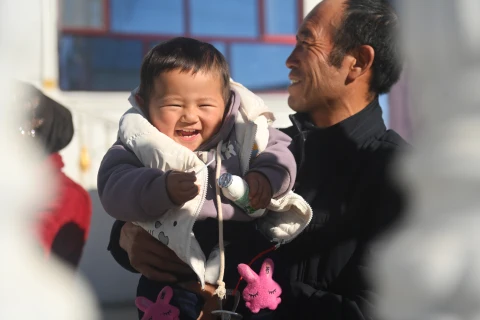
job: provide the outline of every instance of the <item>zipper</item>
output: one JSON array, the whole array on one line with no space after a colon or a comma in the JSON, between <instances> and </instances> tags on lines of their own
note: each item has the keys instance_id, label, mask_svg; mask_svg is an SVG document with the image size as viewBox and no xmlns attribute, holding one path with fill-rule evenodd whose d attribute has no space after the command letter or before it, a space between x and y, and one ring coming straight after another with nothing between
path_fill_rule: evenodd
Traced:
<instances>
[{"instance_id":1,"label":"zipper","mask_svg":"<svg viewBox=\"0 0 480 320\"><path fill-rule=\"evenodd\" d=\"M306 136L304 132L301 127L300 121L296 119L295 115L289 115L290 120L298 132L298 136L300 136L298 151L297 150L295 151L299 153L298 157L299 156L297 167L297 174L299 174L302 167L303 167L305 160L305 152ZM292 137L292 143L294 143L294 141L295 137Z\"/></svg>"},{"instance_id":2,"label":"zipper","mask_svg":"<svg viewBox=\"0 0 480 320\"><path fill-rule=\"evenodd\" d=\"M247 161L245 164L243 172L243 176L247 173L249 169L249 165L251 160L253 148L255 143L255 138L257 131L257 126L254 122L250 121L249 120L249 124L253 127L252 130L247 130L247 132L250 136L250 140L249 143L244 143L244 145L243 150L247 144L249 147L249 152L246 152L247 155L248 153L248 157L241 160L247 159Z\"/></svg>"},{"instance_id":3,"label":"zipper","mask_svg":"<svg viewBox=\"0 0 480 320\"><path fill-rule=\"evenodd\" d=\"M209 175L208 170L208 166L205 171L205 179L203 184L203 188L202 195L199 205L195 211L193 222L193 223L190 229L190 233L194 232L193 231L194 224L196 223L197 219L198 216L206 200L206 199L208 184ZM205 283L205 275L203 275L202 279L201 283ZM203 290L203 286L202 284L202 288Z\"/></svg>"},{"instance_id":4,"label":"zipper","mask_svg":"<svg viewBox=\"0 0 480 320\"><path fill-rule=\"evenodd\" d=\"M296 119L295 115L289 115L289 118L292 123L297 131L301 136L303 141L307 140L306 139L306 138L303 131L299 120Z\"/></svg>"},{"instance_id":5,"label":"zipper","mask_svg":"<svg viewBox=\"0 0 480 320\"><path fill-rule=\"evenodd\" d=\"M208 168L207 169L205 172L205 180L203 184L203 187L202 198L199 205L196 210L195 213L194 217L195 219L194 221L196 221L196 219L199 214L203 206L206 199L207 190L208 186L208 181L209 177ZM191 232L193 230L193 226L192 224L192 228Z\"/></svg>"}]
</instances>

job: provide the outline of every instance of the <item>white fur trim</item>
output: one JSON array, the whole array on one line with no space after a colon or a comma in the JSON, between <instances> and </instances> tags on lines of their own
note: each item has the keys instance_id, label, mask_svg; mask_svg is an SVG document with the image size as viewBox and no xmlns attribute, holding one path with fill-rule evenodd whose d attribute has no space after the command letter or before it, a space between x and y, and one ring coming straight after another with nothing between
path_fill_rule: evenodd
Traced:
<instances>
[{"instance_id":1,"label":"white fur trim","mask_svg":"<svg viewBox=\"0 0 480 320\"><path fill-rule=\"evenodd\" d=\"M289 242L299 235L308 225L312 218L313 212L309 204L299 195L291 191L288 194L278 200L272 199L270 204L267 208L269 211L261 218L257 220L257 225L260 232L275 242L282 243Z\"/></svg>"}]
</instances>

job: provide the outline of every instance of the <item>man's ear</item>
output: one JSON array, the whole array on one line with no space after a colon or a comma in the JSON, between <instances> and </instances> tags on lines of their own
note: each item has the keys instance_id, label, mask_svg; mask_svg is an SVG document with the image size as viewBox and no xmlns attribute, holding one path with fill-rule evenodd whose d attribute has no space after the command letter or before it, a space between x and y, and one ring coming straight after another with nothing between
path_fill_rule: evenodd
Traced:
<instances>
[{"instance_id":1,"label":"man's ear","mask_svg":"<svg viewBox=\"0 0 480 320\"><path fill-rule=\"evenodd\" d=\"M368 72L371 68L375 57L375 52L372 46L368 45L363 45L359 47L354 51L350 54L353 59L349 60L351 61L350 69L348 75L348 80L351 82Z\"/></svg>"}]
</instances>

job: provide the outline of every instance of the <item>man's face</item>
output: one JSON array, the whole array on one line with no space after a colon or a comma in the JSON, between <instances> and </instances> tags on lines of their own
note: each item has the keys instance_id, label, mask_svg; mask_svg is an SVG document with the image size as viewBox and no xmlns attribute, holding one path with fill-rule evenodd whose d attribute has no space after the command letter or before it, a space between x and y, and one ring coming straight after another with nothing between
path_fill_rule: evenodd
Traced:
<instances>
[{"instance_id":1,"label":"man's face","mask_svg":"<svg viewBox=\"0 0 480 320\"><path fill-rule=\"evenodd\" d=\"M225 102L223 98L223 87L219 76L214 73L200 71L196 74L175 70L162 73L154 80L154 89L151 95L148 107L150 121L157 129L178 143L193 151L213 136L220 128L225 110Z\"/></svg>"},{"instance_id":2,"label":"man's face","mask_svg":"<svg viewBox=\"0 0 480 320\"><path fill-rule=\"evenodd\" d=\"M290 107L297 112L312 112L320 106L327 106L343 94L346 79L348 72L348 66L343 65L338 68L329 64L329 57L333 47L333 36L342 19L344 0L324 0L312 10L304 20L297 33L297 44L285 63L291 71L289 75L291 83L288 89L289 95L288 102Z\"/></svg>"}]
</instances>

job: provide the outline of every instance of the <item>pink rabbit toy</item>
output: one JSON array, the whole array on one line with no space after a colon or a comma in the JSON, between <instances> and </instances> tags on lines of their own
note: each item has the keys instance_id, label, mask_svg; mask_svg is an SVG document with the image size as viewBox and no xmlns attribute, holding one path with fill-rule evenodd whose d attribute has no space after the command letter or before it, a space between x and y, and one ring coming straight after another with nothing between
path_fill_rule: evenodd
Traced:
<instances>
[{"instance_id":1,"label":"pink rabbit toy","mask_svg":"<svg viewBox=\"0 0 480 320\"><path fill-rule=\"evenodd\" d=\"M137 297L135 301L136 306L145 313L141 320L179 320L180 313L178 308L169 304L171 299L173 295L173 291L171 287L165 286L160 292L155 303L144 297Z\"/></svg>"},{"instance_id":2,"label":"pink rabbit toy","mask_svg":"<svg viewBox=\"0 0 480 320\"><path fill-rule=\"evenodd\" d=\"M246 306L254 313L258 313L260 309L267 308L275 310L281 301L280 296L282 292L281 287L272 279L274 268L274 264L272 260L267 258L264 261L261 267L260 274L258 275L246 264L238 264L238 270L240 274L246 281L247 285L243 292L243 297L246 302Z\"/></svg>"}]
</instances>

